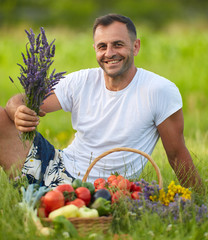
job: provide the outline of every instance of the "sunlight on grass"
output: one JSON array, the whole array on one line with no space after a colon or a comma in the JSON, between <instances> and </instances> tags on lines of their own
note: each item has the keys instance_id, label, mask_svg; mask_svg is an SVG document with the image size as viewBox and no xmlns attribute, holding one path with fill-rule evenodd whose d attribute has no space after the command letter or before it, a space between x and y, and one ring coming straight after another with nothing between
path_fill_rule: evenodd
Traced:
<instances>
[{"instance_id":1,"label":"sunlight on grass","mask_svg":"<svg viewBox=\"0 0 208 240\"><path fill-rule=\"evenodd\" d=\"M208 76L207 67L208 57L207 53L208 49L208 33L206 28L200 28L200 25L193 26L173 25L165 29L157 32L154 32L145 26L138 26L138 34L141 39L141 48L139 53L135 60L136 65L159 74L171 80L178 86L183 98L183 107L185 123L185 135L189 136L193 136L196 128L202 132L207 131L207 111L208 102L207 98L208 86L207 76ZM56 50L55 61L53 66L58 71L66 71L69 73L84 68L98 67L95 57L91 30L86 29L86 32L77 32L67 29L50 28L45 30L50 41L55 38ZM0 43L0 68L2 81L0 81L0 88L5 90L1 91L0 105L4 107L9 97L19 92L15 86L9 81L9 75L14 79L21 92L21 88L17 78L19 75L19 68L16 64L17 62L21 63L21 51L25 52L25 45L27 41L26 35L24 29L29 27L22 26L16 29L0 29L1 36ZM43 126L39 129L45 129L47 125L53 125L49 123L55 121L52 117L51 120L43 120ZM63 117L58 118L54 115L57 122ZM53 134L57 134L56 130Z\"/></svg>"},{"instance_id":2,"label":"sunlight on grass","mask_svg":"<svg viewBox=\"0 0 208 240\"><path fill-rule=\"evenodd\" d=\"M159 74L173 81L179 88L181 92L184 104L183 108L185 125L184 129L186 144L192 156L194 163L203 179L207 193L208 185L207 156L208 156L208 100L207 96L208 90L208 71L207 67L208 57L208 33L207 28L202 25L186 25L175 23L164 28L159 31L154 31L146 26L138 26L138 33L141 40L141 49L139 54L135 60L136 65ZM64 28L49 28L45 29L50 41L56 38L56 51L54 67L58 71L66 71L69 73L84 68L98 67L92 45L93 43L91 30L88 29L84 32L77 32ZM29 219L23 218L24 214L22 210L16 206L21 198L21 194L17 189L13 187L13 182L9 180L6 174L0 169L0 194L1 198L0 205L0 231L1 239L48 239L38 235L34 226ZM199 226L192 217L187 223L179 222L169 222L170 218L162 219L156 214L145 213L141 219L136 219L134 227L131 233L132 239L155 239L175 240L182 239L208 239L208 221L201 222ZM0 86L1 92L0 105L4 107L9 97L19 92L15 86L10 82L9 77L10 75L15 81L21 92L21 88L17 78L19 75L19 67L15 64L21 61L21 51L25 51L26 37L24 29L30 29L26 24L16 29L0 29L0 67L1 77ZM46 117L40 119L40 124L37 129L57 148L64 148L73 140L74 132L70 119L70 114L63 111L48 114ZM175 174L170 166L160 139L152 155L153 160L159 165L165 188L172 180L177 181ZM151 164L149 162L144 169L141 177L150 182L157 179L156 173ZM112 236L103 236L91 237L91 239L112 239ZM197 201L207 203L207 196L200 196ZM25 222L27 222L27 228L25 228ZM58 239L65 239L61 237Z\"/></svg>"}]
</instances>

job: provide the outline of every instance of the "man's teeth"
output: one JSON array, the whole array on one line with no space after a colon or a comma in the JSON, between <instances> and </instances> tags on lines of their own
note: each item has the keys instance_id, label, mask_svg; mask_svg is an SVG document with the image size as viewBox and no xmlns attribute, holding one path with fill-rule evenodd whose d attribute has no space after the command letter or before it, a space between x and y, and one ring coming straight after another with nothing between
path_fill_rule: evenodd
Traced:
<instances>
[{"instance_id":1,"label":"man's teeth","mask_svg":"<svg viewBox=\"0 0 208 240\"><path fill-rule=\"evenodd\" d=\"M118 63L120 61L118 60L115 60L111 61L106 62L112 64L114 63Z\"/></svg>"}]
</instances>

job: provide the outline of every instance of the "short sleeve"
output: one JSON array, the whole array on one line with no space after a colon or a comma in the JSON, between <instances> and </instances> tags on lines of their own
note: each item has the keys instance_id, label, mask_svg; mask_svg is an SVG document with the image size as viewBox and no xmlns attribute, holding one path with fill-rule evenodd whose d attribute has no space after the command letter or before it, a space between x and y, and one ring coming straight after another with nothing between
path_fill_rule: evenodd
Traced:
<instances>
[{"instance_id":1,"label":"short sleeve","mask_svg":"<svg viewBox=\"0 0 208 240\"><path fill-rule=\"evenodd\" d=\"M156 80L158 79L154 79L152 83L150 94L151 98L150 103L151 101L151 111L152 111L155 124L157 126L174 113L181 109L183 104L182 105L182 100L181 95L178 88L177 87L174 83L164 78L163 78L159 81Z\"/></svg>"},{"instance_id":2,"label":"short sleeve","mask_svg":"<svg viewBox=\"0 0 208 240\"><path fill-rule=\"evenodd\" d=\"M60 82L55 86L55 90L54 91L58 99L63 110L67 112L69 111L70 112L72 111L73 103L73 97L76 86L76 84L77 72L66 75L64 79L60 80Z\"/></svg>"}]
</instances>

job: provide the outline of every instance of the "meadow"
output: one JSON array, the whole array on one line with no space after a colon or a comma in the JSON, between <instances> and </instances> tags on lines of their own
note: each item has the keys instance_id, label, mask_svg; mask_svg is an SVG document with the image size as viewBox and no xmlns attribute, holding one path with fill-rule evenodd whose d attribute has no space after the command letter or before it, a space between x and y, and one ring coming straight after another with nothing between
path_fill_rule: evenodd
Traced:
<instances>
[{"instance_id":1,"label":"meadow","mask_svg":"<svg viewBox=\"0 0 208 240\"><path fill-rule=\"evenodd\" d=\"M200 23L190 24L176 23L169 25L158 31L147 26L137 26L138 32L138 36L141 40L141 50L135 60L137 66L157 73L173 81L178 87L181 93L183 100L183 108L185 125L184 132L186 144L190 152L202 178L204 181L206 193L208 188L207 158L208 154L208 100L207 96L208 90L208 70L207 66L208 60L208 35L207 24L198 22ZM83 32L76 31L64 28L45 28L49 40L56 39L56 50L55 61L52 66L56 68L57 72L62 71L72 72L80 69L97 67L93 45L92 34L90 28ZM15 63L22 63L21 52L25 52L25 45L28 40L24 31L25 25L15 29L13 28L9 29L5 28L0 29L0 71L1 75L0 86L0 106L4 106L9 98L22 90L17 78L19 75L19 66ZM144 215L141 221L138 222L137 229L133 235L133 239L146 239L208 239L208 220L201 223L200 228L193 219L188 223L171 223L171 228L169 222L160 219L154 215ZM20 194L12 185L8 180L7 176L0 170L0 194L1 198L0 207L0 233L1 239L46 239L42 236L37 236L33 224L27 229L24 228L21 217L22 212L10 207L16 204L20 198ZM58 148L62 148L72 141L74 134L70 120L70 114L62 111L49 114L41 120L38 130L45 136ZM161 171L165 187L169 184L171 180L177 180L169 165L164 151L161 142L159 141L153 153L152 157L157 163ZM147 181L156 180L156 175L149 164L142 175ZM108 236L95 236L91 239L113 239ZM10 75L15 81L16 86L8 80ZM200 197L207 203L207 199L206 194ZM35 33L39 32L39 29L34 29Z\"/></svg>"}]
</instances>

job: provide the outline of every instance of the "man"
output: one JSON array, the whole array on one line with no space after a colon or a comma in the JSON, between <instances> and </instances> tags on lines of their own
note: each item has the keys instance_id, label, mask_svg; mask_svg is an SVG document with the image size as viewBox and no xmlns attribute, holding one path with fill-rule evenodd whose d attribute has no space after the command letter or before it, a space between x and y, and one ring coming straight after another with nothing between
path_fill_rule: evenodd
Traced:
<instances>
[{"instance_id":1,"label":"man","mask_svg":"<svg viewBox=\"0 0 208 240\"><path fill-rule=\"evenodd\" d=\"M10 169L12 165L20 160L18 167L22 167L22 171L30 178L48 186L54 186L64 181L69 182L78 177L82 177L93 159L105 151L115 147L129 147L141 150L151 155L160 135L170 164L182 185L197 188L201 187L201 181L184 141L183 130L184 125L183 121L182 102L180 94L177 88L172 82L146 70L135 67L134 58L138 54L141 40L137 39L135 26L129 18L119 15L110 14L96 19L93 30L94 47L100 68L88 69L69 74L57 85L53 95L47 98L41 108L40 116L44 116L47 113L62 109L72 113L72 124L76 132L74 141L64 151L56 150L38 133L31 147L29 143L25 149L18 136L18 131L24 132L34 130L39 123L39 117L30 109L25 106L21 95L16 95L8 101L5 109L1 108L0 113L1 120L0 127L0 163L6 169ZM124 153L120 152L111 154L102 159L95 165L90 173L89 180L92 181L99 177L108 177L111 172L117 171L121 174L130 177L139 175L145 165L147 160L133 153Z\"/></svg>"}]
</instances>

